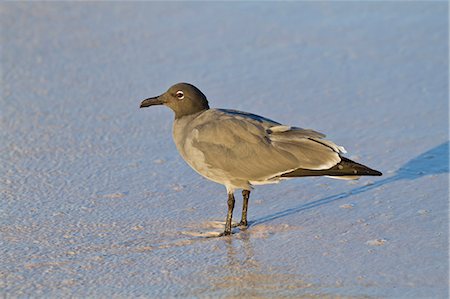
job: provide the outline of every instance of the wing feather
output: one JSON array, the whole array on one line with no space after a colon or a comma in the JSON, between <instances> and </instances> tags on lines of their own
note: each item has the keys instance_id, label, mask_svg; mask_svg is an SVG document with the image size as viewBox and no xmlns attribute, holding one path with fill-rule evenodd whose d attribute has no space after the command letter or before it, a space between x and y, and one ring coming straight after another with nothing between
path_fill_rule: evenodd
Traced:
<instances>
[{"instance_id":1,"label":"wing feather","mask_svg":"<svg viewBox=\"0 0 450 299\"><path fill-rule=\"evenodd\" d=\"M203 115L201 119L197 120L189 139L188 144L204 155L204 164L212 171L218 171L223 175L238 179L242 178L251 181L266 180L298 168L317 170L327 169L333 167L341 161L340 154L341 148L332 142L324 139L325 135L312 130L295 127L284 126L268 119L262 118L256 115L242 113L238 111L220 110L214 110Z\"/></svg>"}]
</instances>

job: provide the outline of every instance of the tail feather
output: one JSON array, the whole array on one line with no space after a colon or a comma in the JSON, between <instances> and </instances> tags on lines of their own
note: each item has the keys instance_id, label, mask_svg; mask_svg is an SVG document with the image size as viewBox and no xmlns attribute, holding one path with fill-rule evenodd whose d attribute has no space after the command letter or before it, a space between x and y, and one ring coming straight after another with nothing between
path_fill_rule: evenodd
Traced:
<instances>
[{"instance_id":1,"label":"tail feather","mask_svg":"<svg viewBox=\"0 0 450 299\"><path fill-rule=\"evenodd\" d=\"M344 157L341 157L341 162L329 169L321 170L312 170L299 168L288 173L283 174L281 177L293 177L316 176L330 176L334 177L343 176L380 176L383 174L376 170L370 168L366 166L353 161Z\"/></svg>"}]
</instances>

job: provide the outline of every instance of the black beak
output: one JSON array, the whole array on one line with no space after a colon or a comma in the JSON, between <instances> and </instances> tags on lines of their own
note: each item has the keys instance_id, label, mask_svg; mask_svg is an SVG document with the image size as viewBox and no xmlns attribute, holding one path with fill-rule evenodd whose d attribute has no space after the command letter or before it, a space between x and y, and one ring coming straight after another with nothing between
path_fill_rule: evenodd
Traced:
<instances>
[{"instance_id":1,"label":"black beak","mask_svg":"<svg viewBox=\"0 0 450 299\"><path fill-rule=\"evenodd\" d=\"M154 97L146 99L141 102L140 107L141 108L147 107L155 105L163 105L164 103L164 101L159 97L161 96L156 96L158 97Z\"/></svg>"}]
</instances>

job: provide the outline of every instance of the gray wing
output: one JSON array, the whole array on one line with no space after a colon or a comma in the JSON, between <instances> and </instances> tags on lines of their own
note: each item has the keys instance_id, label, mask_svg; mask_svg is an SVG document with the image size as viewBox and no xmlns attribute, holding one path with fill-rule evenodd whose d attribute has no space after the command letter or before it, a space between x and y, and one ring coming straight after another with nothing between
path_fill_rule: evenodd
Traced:
<instances>
[{"instance_id":1,"label":"gray wing","mask_svg":"<svg viewBox=\"0 0 450 299\"><path fill-rule=\"evenodd\" d=\"M256 181L269 179L291 171L298 168L317 170L331 168L342 160L338 154L344 150L330 141L322 139L325 135L312 130L280 125L279 123L255 115L237 111L221 110L213 110L194 126L189 143L204 155L204 162L212 169L220 169L231 177Z\"/></svg>"},{"instance_id":2,"label":"gray wing","mask_svg":"<svg viewBox=\"0 0 450 299\"><path fill-rule=\"evenodd\" d=\"M281 124L277 122L267 118L254 114L246 112L230 109L210 109L217 113L218 114L223 118L229 117L233 117L238 119L245 120L251 122L255 124L260 124L265 127L275 126L277 125L281 125Z\"/></svg>"}]
</instances>

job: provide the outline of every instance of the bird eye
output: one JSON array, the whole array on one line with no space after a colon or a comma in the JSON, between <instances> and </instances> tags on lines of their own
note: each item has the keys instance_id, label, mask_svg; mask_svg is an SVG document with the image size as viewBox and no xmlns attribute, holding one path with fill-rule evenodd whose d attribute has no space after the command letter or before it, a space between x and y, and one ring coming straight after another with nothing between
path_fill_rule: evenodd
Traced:
<instances>
[{"instance_id":1,"label":"bird eye","mask_svg":"<svg viewBox=\"0 0 450 299\"><path fill-rule=\"evenodd\" d=\"M184 93L181 91L177 91L176 94L177 98L180 100L184 99Z\"/></svg>"}]
</instances>

